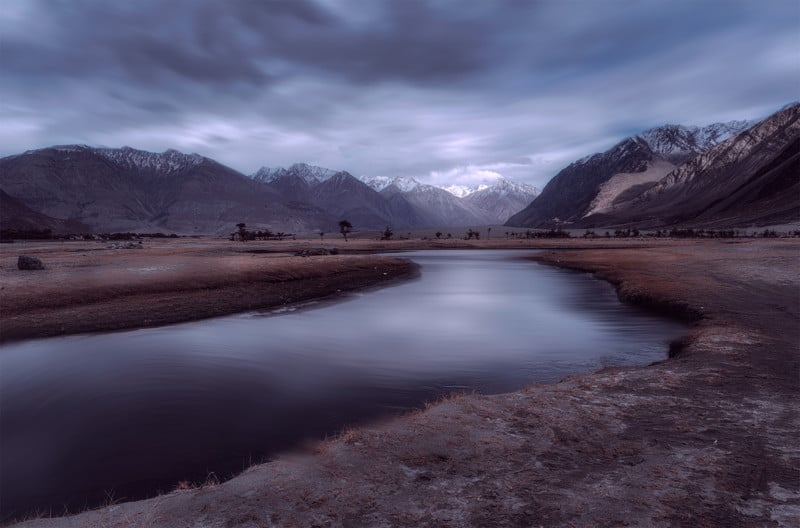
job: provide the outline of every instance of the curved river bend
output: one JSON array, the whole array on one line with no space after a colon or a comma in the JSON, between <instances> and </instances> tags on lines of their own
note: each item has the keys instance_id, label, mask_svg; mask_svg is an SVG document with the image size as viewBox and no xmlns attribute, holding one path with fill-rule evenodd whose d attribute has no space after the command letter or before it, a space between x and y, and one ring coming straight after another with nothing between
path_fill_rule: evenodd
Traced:
<instances>
[{"instance_id":1,"label":"curved river bend","mask_svg":"<svg viewBox=\"0 0 800 528\"><path fill-rule=\"evenodd\" d=\"M102 503L110 496L118 500L140 498L173 489L180 480L203 481L211 471L222 479L279 451L340 431L343 427L412 408L452 391L507 392L537 381L553 381L569 374L593 371L605 365L645 364L665 358L667 341L686 333L685 325L657 318L620 304L611 286L587 275L545 267L519 258L531 252L458 250L404 253L421 266L421 279L295 312L252 313L152 329L29 341L0 347L0 501L4 518L36 509L57 514Z\"/></svg>"}]
</instances>

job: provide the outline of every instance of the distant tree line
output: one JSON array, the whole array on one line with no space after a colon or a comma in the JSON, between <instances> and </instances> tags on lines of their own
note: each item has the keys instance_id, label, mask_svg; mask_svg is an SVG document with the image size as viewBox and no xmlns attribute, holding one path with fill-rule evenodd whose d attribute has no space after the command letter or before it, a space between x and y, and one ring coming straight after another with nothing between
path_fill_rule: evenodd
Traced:
<instances>
[{"instance_id":1,"label":"distant tree line","mask_svg":"<svg viewBox=\"0 0 800 528\"><path fill-rule=\"evenodd\" d=\"M571 238L570 233L561 229L555 229L553 228L549 230L527 230L524 232L511 232L507 231L505 232L506 238L533 239L538 239Z\"/></svg>"},{"instance_id":2,"label":"distant tree line","mask_svg":"<svg viewBox=\"0 0 800 528\"><path fill-rule=\"evenodd\" d=\"M180 236L174 233L168 234L159 232L153 233L120 232L106 233L57 234L54 234L51 229L31 230L7 229L0 229L0 240L4 241L21 240L112 240L116 241L123 240L135 240L145 238L177 238Z\"/></svg>"},{"instance_id":3,"label":"distant tree line","mask_svg":"<svg viewBox=\"0 0 800 528\"><path fill-rule=\"evenodd\" d=\"M233 241L237 240L242 242L260 240L282 240L289 237L295 238L294 234L282 232L273 232L269 229L253 231L246 230L246 223L236 224L237 230L229 235L229 239Z\"/></svg>"},{"instance_id":4,"label":"distant tree line","mask_svg":"<svg viewBox=\"0 0 800 528\"><path fill-rule=\"evenodd\" d=\"M762 231L754 231L749 233L746 231L736 229L718 230L685 228L659 229L655 231L643 233L635 228L619 229L613 232L605 231L604 235L598 235L592 230L586 230L581 237L586 238L623 238L634 237L669 238L702 238L725 239L741 237L757 238L800 237L800 230L796 230L783 234L781 234L774 230L766 229Z\"/></svg>"}]
</instances>

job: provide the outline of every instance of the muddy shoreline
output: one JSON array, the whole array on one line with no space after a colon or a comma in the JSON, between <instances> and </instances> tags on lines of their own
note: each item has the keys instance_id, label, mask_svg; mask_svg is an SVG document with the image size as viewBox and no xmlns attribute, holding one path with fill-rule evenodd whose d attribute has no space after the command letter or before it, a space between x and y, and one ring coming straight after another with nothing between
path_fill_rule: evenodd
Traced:
<instances>
[{"instance_id":1,"label":"muddy shoreline","mask_svg":"<svg viewBox=\"0 0 800 528\"><path fill-rule=\"evenodd\" d=\"M792 526L800 512L800 450L796 438L800 384L800 273L797 269L800 244L789 240L653 244L645 247L608 249L575 244L581 251L550 250L535 257L540 262L590 272L615 284L622 300L696 319L687 341L675 358L647 367L613 368L499 396L462 396L443 401L419 413L349 431L337 438L253 468L228 482L179 491L149 500L115 505L76 516L31 521L24 526L468 526Z\"/></svg>"}]
</instances>

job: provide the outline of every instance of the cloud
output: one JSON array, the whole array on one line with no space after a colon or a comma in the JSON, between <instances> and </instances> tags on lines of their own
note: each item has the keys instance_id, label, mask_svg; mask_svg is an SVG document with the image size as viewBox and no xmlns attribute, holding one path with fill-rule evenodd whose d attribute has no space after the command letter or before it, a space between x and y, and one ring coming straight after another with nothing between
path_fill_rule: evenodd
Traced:
<instances>
[{"instance_id":1,"label":"cloud","mask_svg":"<svg viewBox=\"0 0 800 528\"><path fill-rule=\"evenodd\" d=\"M195 150L247 173L261 166L305 161L365 175L407 175L433 182L448 178L468 180L500 174L541 186L562 167L577 158L609 147L625 136L667 122L694 124L763 116L795 98L800 81L799 11L794 0L774 0L766 7L750 1L654 1L596 3L499 1L495 2L314 0L232 1L190 0L120 2L33 0L8 0L0 16L0 155L58 143L126 145L158 151L171 148Z\"/></svg>"}]
</instances>

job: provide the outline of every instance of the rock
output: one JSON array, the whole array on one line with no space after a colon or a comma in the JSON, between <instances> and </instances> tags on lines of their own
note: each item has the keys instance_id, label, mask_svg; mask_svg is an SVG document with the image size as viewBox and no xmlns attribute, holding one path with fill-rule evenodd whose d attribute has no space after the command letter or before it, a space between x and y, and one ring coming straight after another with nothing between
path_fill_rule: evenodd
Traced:
<instances>
[{"instance_id":1,"label":"rock","mask_svg":"<svg viewBox=\"0 0 800 528\"><path fill-rule=\"evenodd\" d=\"M139 240L138 244L133 242L121 243L114 243L108 246L107 245L108 249L142 249L142 244Z\"/></svg>"},{"instance_id":2,"label":"rock","mask_svg":"<svg viewBox=\"0 0 800 528\"><path fill-rule=\"evenodd\" d=\"M334 253L324 248L310 248L308 249L304 249L295 253L295 256L300 256L304 257L313 256L320 256L324 255L335 254L339 252Z\"/></svg>"},{"instance_id":3,"label":"rock","mask_svg":"<svg viewBox=\"0 0 800 528\"><path fill-rule=\"evenodd\" d=\"M18 262L17 265L20 270L43 270L44 266L40 259L24 255L20 255L18 258Z\"/></svg>"}]
</instances>

